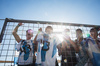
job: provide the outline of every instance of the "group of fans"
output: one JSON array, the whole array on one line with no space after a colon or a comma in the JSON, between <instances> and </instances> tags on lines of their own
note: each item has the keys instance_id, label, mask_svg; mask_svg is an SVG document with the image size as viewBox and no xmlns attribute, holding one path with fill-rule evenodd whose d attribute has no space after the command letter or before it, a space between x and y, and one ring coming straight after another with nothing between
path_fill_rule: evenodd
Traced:
<instances>
[{"instance_id":1,"label":"group of fans","mask_svg":"<svg viewBox=\"0 0 100 66\"><path fill-rule=\"evenodd\" d=\"M90 36L89 36L85 38L83 38L83 31L81 29L77 29L76 31L76 35L77 39L73 41L73 39L72 41L69 35L70 35L70 30L68 29L66 29L62 32L63 36L63 41L61 42L59 38L54 34L53 33L53 28L51 26L47 26L44 32L42 29L43 28L39 28L38 32L34 39L35 40L32 40L33 34L33 30L29 29L26 32L26 40L21 39L18 35L17 33L18 29L21 25L24 25L21 23L19 23L15 28L13 31L13 35L15 38L15 39L18 43L16 47L17 51L19 51L20 52L18 57L18 61L17 62L18 66L58 66L57 53L58 51L58 55L61 56L61 61L60 59L61 66L100 66L100 39L97 37L100 36L100 34L98 34L99 28L94 28L90 29Z\"/></svg>"}]
</instances>

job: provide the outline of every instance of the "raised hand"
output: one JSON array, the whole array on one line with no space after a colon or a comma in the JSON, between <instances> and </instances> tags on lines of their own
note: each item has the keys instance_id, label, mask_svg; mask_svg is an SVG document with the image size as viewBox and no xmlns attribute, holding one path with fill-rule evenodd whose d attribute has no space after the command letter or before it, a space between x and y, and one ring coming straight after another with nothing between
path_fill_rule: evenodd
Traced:
<instances>
[{"instance_id":1,"label":"raised hand","mask_svg":"<svg viewBox=\"0 0 100 66\"><path fill-rule=\"evenodd\" d=\"M42 28L40 28L37 30L41 32L42 30Z\"/></svg>"},{"instance_id":2,"label":"raised hand","mask_svg":"<svg viewBox=\"0 0 100 66\"><path fill-rule=\"evenodd\" d=\"M21 26L25 24L22 23L17 24Z\"/></svg>"}]
</instances>

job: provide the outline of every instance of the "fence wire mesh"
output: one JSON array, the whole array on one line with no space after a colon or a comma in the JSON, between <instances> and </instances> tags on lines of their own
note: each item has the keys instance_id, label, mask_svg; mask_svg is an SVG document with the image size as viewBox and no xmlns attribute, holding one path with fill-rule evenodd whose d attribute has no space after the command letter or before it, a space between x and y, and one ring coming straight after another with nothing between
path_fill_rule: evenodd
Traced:
<instances>
[{"instance_id":1,"label":"fence wire mesh","mask_svg":"<svg viewBox=\"0 0 100 66\"><path fill-rule=\"evenodd\" d=\"M37 21L33 22L35 21L20 20L16 20L12 19L14 20L5 19L5 25L3 27L0 37L2 41L0 45L0 66L14 66L14 59L15 55L17 55L19 54L18 53L17 51L17 54L16 54L15 46L16 42L17 43L13 35L12 36L12 32L19 22L23 22L24 25L20 27L19 28L17 33L20 37L21 39L25 39L26 37L26 30L31 29L34 31L33 37L32 39L34 39L34 37L35 37L37 33L39 28L41 27L43 30L44 31L46 30L44 29L48 26L52 26L53 27L53 31L58 37L62 42L62 36L61 38L62 32L65 28L71 29L70 30L70 36L72 40L75 40L76 38L76 31L75 33L76 29L80 28L81 30L82 28L83 33L83 37L86 38L89 33L90 29L96 25L92 25L92 26L90 25L76 24L75 25L70 23L66 24L68 23L59 23L59 24L55 22L56 23L52 22L44 22L46 21L42 22L41 21Z\"/></svg>"}]
</instances>

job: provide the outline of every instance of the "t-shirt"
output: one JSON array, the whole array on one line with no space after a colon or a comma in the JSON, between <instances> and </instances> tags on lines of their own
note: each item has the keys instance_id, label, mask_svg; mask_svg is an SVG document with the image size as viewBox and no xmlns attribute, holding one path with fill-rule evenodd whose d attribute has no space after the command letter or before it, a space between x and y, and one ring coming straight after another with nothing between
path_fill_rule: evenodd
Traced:
<instances>
[{"instance_id":1,"label":"t-shirt","mask_svg":"<svg viewBox=\"0 0 100 66\"><path fill-rule=\"evenodd\" d=\"M78 55L80 56L77 57L78 61L78 63L74 66L83 66L87 63L88 59L88 55L86 51L85 45L86 41L86 38L82 38L82 41L80 43L79 40L75 40L77 41L75 43L79 46L79 50Z\"/></svg>"},{"instance_id":2,"label":"t-shirt","mask_svg":"<svg viewBox=\"0 0 100 66\"><path fill-rule=\"evenodd\" d=\"M75 52L75 50L71 43L67 40L64 40L61 44L60 43L58 47L59 55L62 55L61 66L68 66L66 65L70 66L74 66L77 62Z\"/></svg>"},{"instance_id":3,"label":"t-shirt","mask_svg":"<svg viewBox=\"0 0 100 66\"><path fill-rule=\"evenodd\" d=\"M86 45L89 55L90 58L93 64L93 66L100 66L100 50L98 44L100 43L98 39L94 40L96 39L94 39L90 36L89 36L86 41Z\"/></svg>"},{"instance_id":4,"label":"t-shirt","mask_svg":"<svg viewBox=\"0 0 100 66\"><path fill-rule=\"evenodd\" d=\"M23 65L32 64L33 62L33 56L34 52L33 49L34 51L34 46L32 45L34 45L32 40L21 40L17 45L16 47L17 51L21 52L19 53L18 62L17 60L18 65Z\"/></svg>"},{"instance_id":5,"label":"t-shirt","mask_svg":"<svg viewBox=\"0 0 100 66\"><path fill-rule=\"evenodd\" d=\"M38 45L37 56L36 63L38 64L42 64L44 66L55 66L55 64L57 56L57 45L61 43L60 42L58 38L55 38L57 37L52 34L40 33L37 37Z\"/></svg>"},{"instance_id":6,"label":"t-shirt","mask_svg":"<svg viewBox=\"0 0 100 66\"><path fill-rule=\"evenodd\" d=\"M86 38L86 44L85 45L87 50L89 46L88 43L90 40L95 46L95 47L99 48L99 46L100 42L98 38L96 39L98 40L95 40L90 36Z\"/></svg>"},{"instance_id":7,"label":"t-shirt","mask_svg":"<svg viewBox=\"0 0 100 66\"><path fill-rule=\"evenodd\" d=\"M79 61L85 54L86 56L86 51L85 47L86 39L84 37L80 43L78 42L80 41L76 40L76 43L79 47L79 51L78 56L79 54Z\"/></svg>"}]
</instances>

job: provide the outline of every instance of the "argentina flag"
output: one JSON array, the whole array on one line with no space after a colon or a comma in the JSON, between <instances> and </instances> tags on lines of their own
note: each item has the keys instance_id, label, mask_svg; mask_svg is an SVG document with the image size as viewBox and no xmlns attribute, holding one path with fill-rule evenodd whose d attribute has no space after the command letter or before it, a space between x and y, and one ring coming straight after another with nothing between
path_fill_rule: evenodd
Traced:
<instances>
[{"instance_id":1,"label":"argentina flag","mask_svg":"<svg viewBox=\"0 0 100 66\"><path fill-rule=\"evenodd\" d=\"M92 44L94 43L90 40L89 39L88 44L89 48L88 49L89 55L92 60L93 64L93 66L100 66L100 49L99 49L97 44Z\"/></svg>"},{"instance_id":2,"label":"argentina flag","mask_svg":"<svg viewBox=\"0 0 100 66\"><path fill-rule=\"evenodd\" d=\"M15 45L15 49L14 60L14 66L18 65L17 64L17 60L18 60L19 53L16 48L17 42Z\"/></svg>"}]
</instances>

